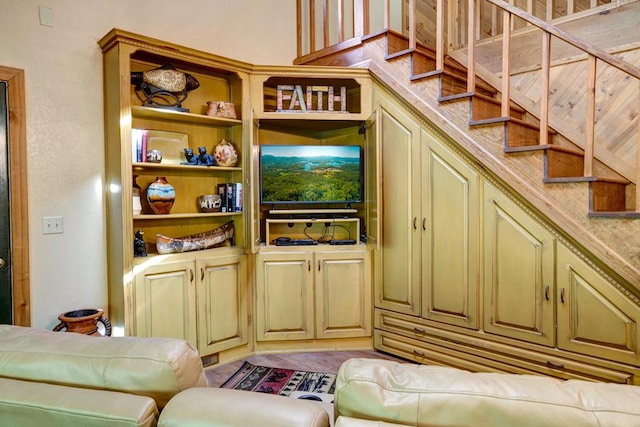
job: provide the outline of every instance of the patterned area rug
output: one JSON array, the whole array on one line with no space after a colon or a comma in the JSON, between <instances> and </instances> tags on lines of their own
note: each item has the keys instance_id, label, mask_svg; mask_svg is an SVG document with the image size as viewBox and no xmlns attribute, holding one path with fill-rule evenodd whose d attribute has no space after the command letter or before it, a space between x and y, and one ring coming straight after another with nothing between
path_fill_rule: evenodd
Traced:
<instances>
[{"instance_id":1,"label":"patterned area rug","mask_svg":"<svg viewBox=\"0 0 640 427\"><path fill-rule=\"evenodd\" d=\"M219 387L234 389L260 392L288 396L294 391L304 391L308 392L333 394L335 385L336 374L301 371L261 366L254 365L245 361L241 367L227 380Z\"/></svg>"}]
</instances>

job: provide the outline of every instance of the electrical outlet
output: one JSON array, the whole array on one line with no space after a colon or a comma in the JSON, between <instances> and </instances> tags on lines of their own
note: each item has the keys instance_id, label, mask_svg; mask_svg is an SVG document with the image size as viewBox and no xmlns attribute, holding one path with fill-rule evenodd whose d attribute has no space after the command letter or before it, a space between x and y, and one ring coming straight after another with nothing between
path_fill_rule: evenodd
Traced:
<instances>
[{"instance_id":1,"label":"electrical outlet","mask_svg":"<svg viewBox=\"0 0 640 427\"><path fill-rule=\"evenodd\" d=\"M43 234L63 234L63 219L60 215L55 217L43 217L42 220Z\"/></svg>"}]
</instances>

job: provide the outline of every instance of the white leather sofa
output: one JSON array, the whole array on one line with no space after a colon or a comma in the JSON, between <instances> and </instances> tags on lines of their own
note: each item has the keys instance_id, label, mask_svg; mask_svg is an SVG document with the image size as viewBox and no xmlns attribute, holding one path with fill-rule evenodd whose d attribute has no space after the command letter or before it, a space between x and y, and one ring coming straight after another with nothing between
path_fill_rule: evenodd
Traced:
<instances>
[{"instance_id":1,"label":"white leather sofa","mask_svg":"<svg viewBox=\"0 0 640 427\"><path fill-rule=\"evenodd\" d=\"M94 337L73 333L64 333L0 324L0 426L22 427L119 426L239 426L329 427L329 417L326 411L314 403L280 396L208 387L198 351L183 340L163 338L132 338Z\"/></svg>"},{"instance_id":2,"label":"white leather sofa","mask_svg":"<svg viewBox=\"0 0 640 427\"><path fill-rule=\"evenodd\" d=\"M566 381L540 376L493 373L474 373L447 367L420 365L383 360L351 359L341 365L336 382L335 401L336 427L361 427L403 425L407 426L542 427L549 426L640 427L640 386L571 380Z\"/></svg>"}]
</instances>

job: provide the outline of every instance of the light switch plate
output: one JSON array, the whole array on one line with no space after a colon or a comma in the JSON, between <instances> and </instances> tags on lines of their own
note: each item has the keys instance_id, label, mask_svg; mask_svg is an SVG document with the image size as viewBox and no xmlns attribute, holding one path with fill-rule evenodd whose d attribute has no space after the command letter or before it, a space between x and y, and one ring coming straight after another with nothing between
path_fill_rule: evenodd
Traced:
<instances>
[{"instance_id":1,"label":"light switch plate","mask_svg":"<svg viewBox=\"0 0 640 427\"><path fill-rule=\"evenodd\" d=\"M53 11L51 8L43 6L38 6L39 17L40 25L46 26L53 27Z\"/></svg>"},{"instance_id":2,"label":"light switch plate","mask_svg":"<svg viewBox=\"0 0 640 427\"><path fill-rule=\"evenodd\" d=\"M59 234L63 233L63 218L60 216L53 217L43 217L42 220L43 234Z\"/></svg>"}]
</instances>

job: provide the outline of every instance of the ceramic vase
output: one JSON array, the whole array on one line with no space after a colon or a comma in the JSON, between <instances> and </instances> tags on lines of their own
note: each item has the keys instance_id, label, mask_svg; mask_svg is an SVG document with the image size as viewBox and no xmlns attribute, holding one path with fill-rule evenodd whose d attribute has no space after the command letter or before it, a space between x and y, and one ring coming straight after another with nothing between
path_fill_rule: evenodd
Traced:
<instances>
[{"instance_id":1,"label":"ceramic vase","mask_svg":"<svg viewBox=\"0 0 640 427\"><path fill-rule=\"evenodd\" d=\"M172 207L175 201L176 194L173 186L169 184L165 177L156 177L156 180L149 184L146 191L146 198L154 214L169 214Z\"/></svg>"},{"instance_id":2,"label":"ceramic vase","mask_svg":"<svg viewBox=\"0 0 640 427\"><path fill-rule=\"evenodd\" d=\"M110 336L112 331L112 327L109 321L104 315L104 311L101 309L82 309L64 313L58 316L60 323L52 330L57 331L67 330L65 332L70 332L96 336L104 335L105 336ZM98 328L98 323L102 323L104 330L102 334Z\"/></svg>"}]
</instances>

